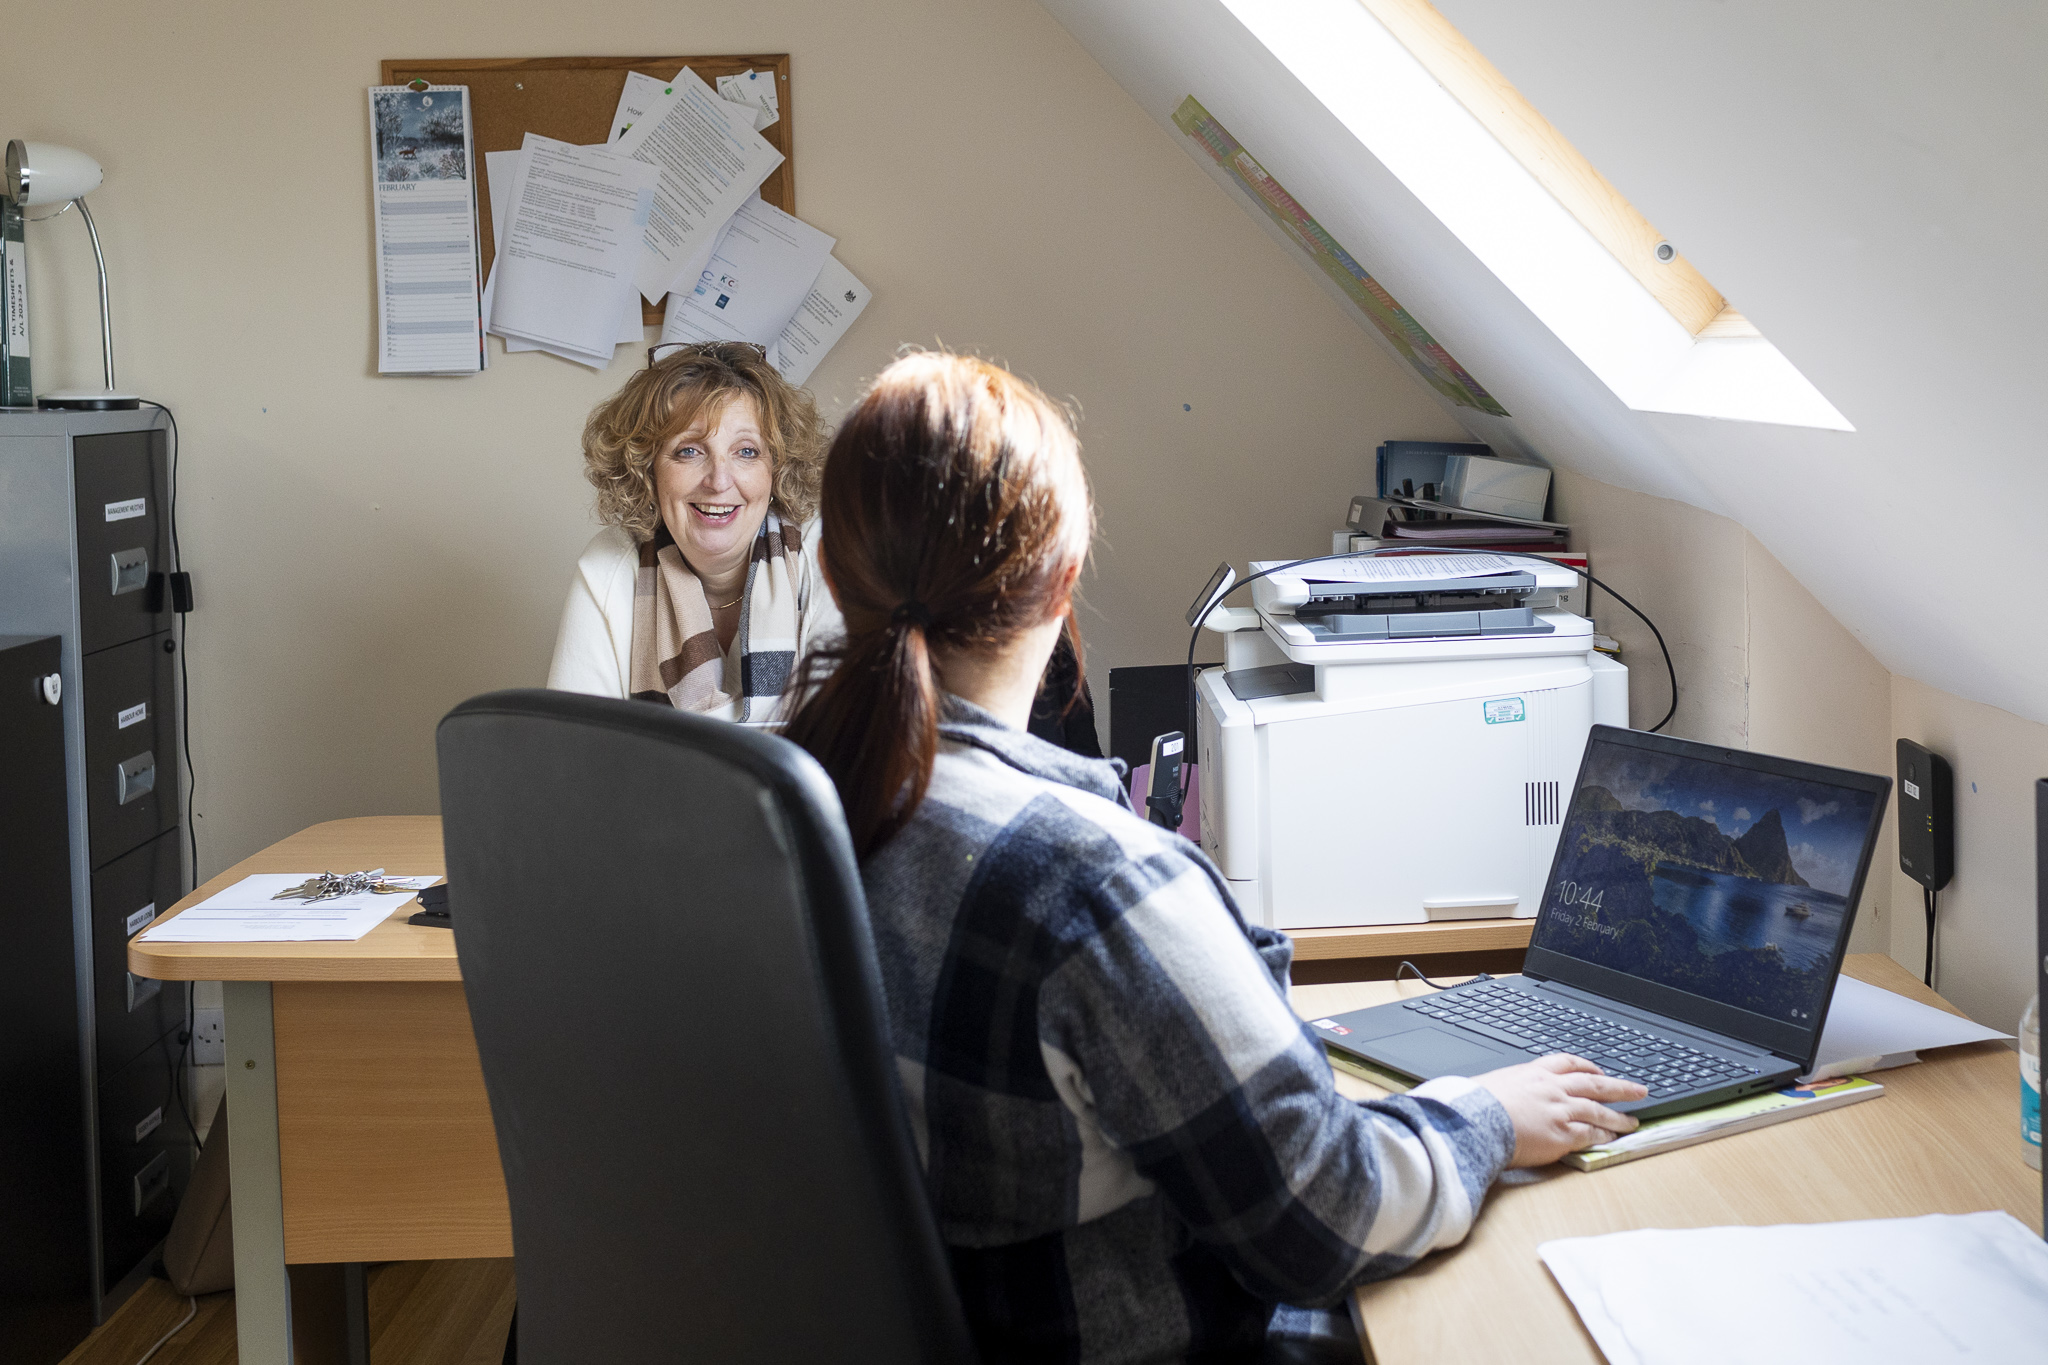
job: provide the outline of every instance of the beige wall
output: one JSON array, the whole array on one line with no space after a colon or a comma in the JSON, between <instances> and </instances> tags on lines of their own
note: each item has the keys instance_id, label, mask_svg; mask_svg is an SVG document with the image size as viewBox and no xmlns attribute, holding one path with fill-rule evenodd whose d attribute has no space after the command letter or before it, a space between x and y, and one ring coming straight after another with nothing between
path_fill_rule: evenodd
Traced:
<instances>
[{"instance_id":1,"label":"beige wall","mask_svg":"<svg viewBox=\"0 0 2048 1365\"><path fill-rule=\"evenodd\" d=\"M1938 896L1936 988L1979 1021L2006 1031L2014 1030L2025 1002L2035 989L2032 967L2036 950L2034 784L2048 775L2048 727L1903 677L1893 677L1890 689L1894 735L1921 743L1946 757L1954 768L1956 849L1955 879ZM1895 915L1890 944L1892 955L1918 975L1924 964L1925 932L1919 884L1898 873L1895 858L1890 864Z\"/></svg>"},{"instance_id":2,"label":"beige wall","mask_svg":"<svg viewBox=\"0 0 2048 1365\"><path fill-rule=\"evenodd\" d=\"M604 375L539 355L495 356L488 374L460 380L374 377L365 92L384 57L790 51L799 207L875 292L875 303L812 381L827 412L841 409L902 342L942 343L999 358L1077 404L1103 527L1087 592L1091 669L1181 657L1181 614L1215 561L1314 550L1367 478L1378 439L1460 434L1425 391L1337 309L1032 0L765 0L749 5L617 0L596 8L523 1L288 6L254 0L186 7L122 1L21 7L10 15L6 134L81 146L105 163L108 183L92 200L108 252L122 381L176 408L185 439L182 529L201 607L189 624L202 869L209 873L310 822L345 815L434 809L433 722L464 695L541 681L572 559L593 529L575 448L582 417L640 358L626 348ZM91 261L75 217L30 228L39 388L98 379Z\"/></svg>"},{"instance_id":3,"label":"beige wall","mask_svg":"<svg viewBox=\"0 0 2048 1365\"><path fill-rule=\"evenodd\" d=\"M1630 596L1664 631L1680 675L1680 706L1669 733L1875 773L1895 773L1894 740L1907 737L1941 752L1956 768L1956 879L1940 894L1937 988L1984 1024L2010 1030L2031 991L2035 903L2034 782L2048 775L2048 727L1889 672L1740 525L1712 513L1558 471L1555 512L1575 527L1576 544L1591 551L1594 572ZM1851 942L1851 951L1885 951L1918 975L1924 963L1925 934L1919 885L1897 871L1896 806L1888 811ZM1667 703L1661 662L1647 630L1609 599L1594 608L1599 628L1621 640L1631 672L1632 724L1653 724Z\"/></svg>"},{"instance_id":4,"label":"beige wall","mask_svg":"<svg viewBox=\"0 0 2048 1365\"><path fill-rule=\"evenodd\" d=\"M1679 706L1665 733L1868 772L1891 771L1891 676L1740 524L1686 504L1614 487L1565 471L1557 471L1554 515L1573 524L1575 545L1590 552L1593 573L1619 590L1656 623L1670 648L1679 683ZM1654 725L1669 705L1669 685L1655 640L1636 618L1603 593L1594 600L1597 627L1618 639L1631 672L1631 724ZM1889 818L1873 861L1851 942L1851 951L1885 951L1892 946L1894 834Z\"/></svg>"}]
</instances>

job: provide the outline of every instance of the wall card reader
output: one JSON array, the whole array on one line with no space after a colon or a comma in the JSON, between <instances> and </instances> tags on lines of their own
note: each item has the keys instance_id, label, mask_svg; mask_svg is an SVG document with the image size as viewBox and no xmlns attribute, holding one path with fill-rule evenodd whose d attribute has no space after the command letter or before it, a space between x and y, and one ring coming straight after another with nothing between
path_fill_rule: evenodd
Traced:
<instances>
[{"instance_id":1,"label":"wall card reader","mask_svg":"<svg viewBox=\"0 0 2048 1365\"><path fill-rule=\"evenodd\" d=\"M1901 738L1896 745L1898 787L1898 851L1901 871L1930 890L1940 890L1948 884L1954 874L1954 806L1953 771L1946 758L1915 742Z\"/></svg>"}]
</instances>

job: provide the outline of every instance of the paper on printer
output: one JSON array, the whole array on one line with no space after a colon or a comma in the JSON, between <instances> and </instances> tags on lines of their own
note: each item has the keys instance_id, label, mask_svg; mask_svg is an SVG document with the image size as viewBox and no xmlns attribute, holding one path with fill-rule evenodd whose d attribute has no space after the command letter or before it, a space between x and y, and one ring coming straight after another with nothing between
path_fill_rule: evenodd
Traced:
<instances>
[{"instance_id":1,"label":"paper on printer","mask_svg":"<svg viewBox=\"0 0 2048 1365\"><path fill-rule=\"evenodd\" d=\"M1547 634L1555 628L1537 613L1555 607L1557 595L1576 585L1576 572L1549 561L1485 553L1346 558L1301 566L1252 583L1254 604L1276 627L1289 626L1308 635L1302 643L1341 643L1425 637ZM1252 573L1283 568L1288 561L1252 562Z\"/></svg>"}]
</instances>

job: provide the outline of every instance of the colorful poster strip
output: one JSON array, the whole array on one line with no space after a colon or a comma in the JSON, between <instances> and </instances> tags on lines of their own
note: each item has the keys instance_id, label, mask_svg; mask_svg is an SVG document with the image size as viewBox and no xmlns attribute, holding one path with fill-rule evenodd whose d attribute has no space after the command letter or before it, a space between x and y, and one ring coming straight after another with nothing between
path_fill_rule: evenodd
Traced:
<instances>
[{"instance_id":1,"label":"colorful poster strip","mask_svg":"<svg viewBox=\"0 0 2048 1365\"><path fill-rule=\"evenodd\" d=\"M1506 410L1281 186L1193 96L1187 97L1172 116L1176 126L1262 209L1434 388L1454 403L1498 416L1508 416Z\"/></svg>"}]
</instances>

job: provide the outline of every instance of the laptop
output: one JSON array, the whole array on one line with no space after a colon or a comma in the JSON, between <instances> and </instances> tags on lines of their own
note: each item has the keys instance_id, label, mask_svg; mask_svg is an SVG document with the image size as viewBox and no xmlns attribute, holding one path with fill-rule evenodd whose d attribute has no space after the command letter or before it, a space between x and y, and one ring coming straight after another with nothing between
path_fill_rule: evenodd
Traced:
<instances>
[{"instance_id":1,"label":"laptop","mask_svg":"<svg viewBox=\"0 0 2048 1365\"><path fill-rule=\"evenodd\" d=\"M1811 1068L1889 795L1891 779L1609 726L1591 728L1520 978L1478 980L1437 993L1310 1022L1331 1051L1404 1078L1470 1075L1568 1051L1649 1087L1646 1099L1611 1106L1645 1120L1783 1086Z\"/></svg>"}]
</instances>

